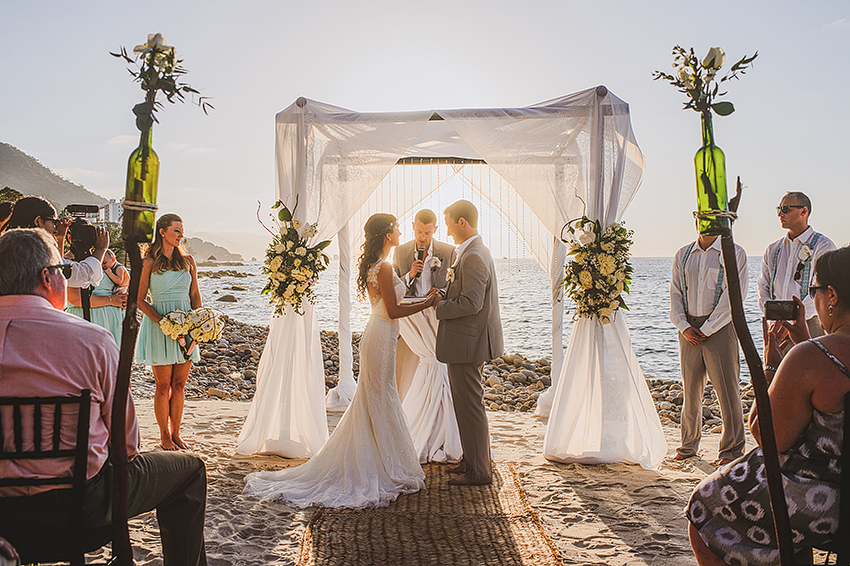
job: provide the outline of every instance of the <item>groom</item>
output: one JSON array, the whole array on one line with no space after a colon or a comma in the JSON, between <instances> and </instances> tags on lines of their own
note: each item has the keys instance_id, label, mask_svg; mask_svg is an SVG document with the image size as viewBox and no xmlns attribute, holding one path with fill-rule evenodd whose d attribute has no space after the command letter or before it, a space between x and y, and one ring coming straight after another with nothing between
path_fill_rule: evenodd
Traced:
<instances>
[{"instance_id":1,"label":"groom","mask_svg":"<svg viewBox=\"0 0 850 566\"><path fill-rule=\"evenodd\" d=\"M470 201L459 200L445 209L445 220L448 232L458 246L454 261L447 274L448 284L444 298L434 306L439 324L436 346L437 360L447 363L454 407L460 434L463 456L459 465L449 471L462 474L448 482L454 485L469 485L488 484L492 482L488 423L483 402L482 369L485 361L499 357L504 353L496 277L493 259L477 231L478 211Z\"/></svg>"}]
</instances>

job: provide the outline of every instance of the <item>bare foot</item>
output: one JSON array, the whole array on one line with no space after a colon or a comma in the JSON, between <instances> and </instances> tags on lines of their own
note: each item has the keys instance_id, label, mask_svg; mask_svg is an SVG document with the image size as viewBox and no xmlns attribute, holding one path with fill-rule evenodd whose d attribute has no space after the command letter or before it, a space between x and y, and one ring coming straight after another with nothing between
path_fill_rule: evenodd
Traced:
<instances>
[{"instance_id":1,"label":"bare foot","mask_svg":"<svg viewBox=\"0 0 850 566\"><path fill-rule=\"evenodd\" d=\"M719 467L721 467L732 462L733 461L732 459L724 458L720 458L713 463Z\"/></svg>"},{"instance_id":2,"label":"bare foot","mask_svg":"<svg viewBox=\"0 0 850 566\"><path fill-rule=\"evenodd\" d=\"M678 461L687 459L693 457L693 455L691 456L684 456L678 453L676 453L672 458L672 460L676 460Z\"/></svg>"},{"instance_id":3,"label":"bare foot","mask_svg":"<svg viewBox=\"0 0 850 566\"><path fill-rule=\"evenodd\" d=\"M163 450L170 451L175 451L180 449L172 440L171 436L161 435L161 442L160 446Z\"/></svg>"},{"instance_id":4,"label":"bare foot","mask_svg":"<svg viewBox=\"0 0 850 566\"><path fill-rule=\"evenodd\" d=\"M179 449L188 450L190 446L184 441L183 441L179 434L174 434L171 438L176 447L175 449Z\"/></svg>"}]
</instances>

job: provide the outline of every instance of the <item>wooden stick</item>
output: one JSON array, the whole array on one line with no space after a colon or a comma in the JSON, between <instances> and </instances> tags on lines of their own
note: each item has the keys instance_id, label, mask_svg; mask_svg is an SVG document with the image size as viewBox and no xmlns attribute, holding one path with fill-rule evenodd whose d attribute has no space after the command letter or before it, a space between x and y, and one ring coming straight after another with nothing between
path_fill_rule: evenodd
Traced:
<instances>
[{"instance_id":1,"label":"wooden stick","mask_svg":"<svg viewBox=\"0 0 850 566\"><path fill-rule=\"evenodd\" d=\"M113 398L111 455L113 467L113 500L112 521L114 529L113 540L113 553L119 566L130 566L134 565L128 525L128 463L126 445L126 411L129 394L130 378L137 334L139 325L137 319L137 300L142 268L142 262L138 243L125 238L125 249L130 261L131 277L122 332L122 339L115 393Z\"/></svg>"},{"instance_id":2,"label":"wooden stick","mask_svg":"<svg viewBox=\"0 0 850 566\"><path fill-rule=\"evenodd\" d=\"M781 566L795 566L792 534L784 492L766 379L764 373L762 362L747 325L743 307L734 242L731 230L721 235L721 245L729 294L733 325L750 371L751 381L755 395L768 491L773 514ZM730 201L730 209L735 213L741 196L742 185L739 176L737 186L737 196Z\"/></svg>"}]
</instances>

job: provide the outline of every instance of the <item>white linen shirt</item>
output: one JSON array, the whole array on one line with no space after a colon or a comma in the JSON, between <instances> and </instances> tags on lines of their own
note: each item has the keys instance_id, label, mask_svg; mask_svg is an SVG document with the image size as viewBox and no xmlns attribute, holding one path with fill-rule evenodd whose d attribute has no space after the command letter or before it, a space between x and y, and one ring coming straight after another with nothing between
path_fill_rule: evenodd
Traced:
<instances>
[{"instance_id":1,"label":"white linen shirt","mask_svg":"<svg viewBox=\"0 0 850 566\"><path fill-rule=\"evenodd\" d=\"M67 287L84 288L90 286L96 286L101 282L103 275L102 265L100 260L95 257L89 257L80 262L75 262L64 258L63 263L72 265L71 277L67 281Z\"/></svg>"},{"instance_id":2,"label":"white linen shirt","mask_svg":"<svg viewBox=\"0 0 850 566\"><path fill-rule=\"evenodd\" d=\"M425 254L424 259L424 265L423 270L415 281L414 289L416 296L425 296L432 287L432 273L429 262L433 255L433 250L434 244L432 240L430 245ZM410 286L410 276L409 272L404 275L404 281L405 285ZM414 259L419 256L417 246L414 246Z\"/></svg>"},{"instance_id":3,"label":"white linen shirt","mask_svg":"<svg viewBox=\"0 0 850 566\"><path fill-rule=\"evenodd\" d=\"M721 272L724 268L722 262L721 237L717 237L713 244L703 251L698 242L694 244L685 267L689 313L685 312L682 285L682 262L688 246L681 247L676 254L673 261L670 286L670 320L682 334L690 325L687 320L686 314L697 317L708 316L707 320L699 329L705 336L710 336L731 322L731 311L727 280L723 280L722 291L717 307L713 308L717 282ZM742 247L736 244L735 249L742 299L746 297L748 290L748 273L746 253Z\"/></svg>"},{"instance_id":4,"label":"white linen shirt","mask_svg":"<svg viewBox=\"0 0 850 566\"><path fill-rule=\"evenodd\" d=\"M801 297L801 281L794 281L794 275L799 261L798 254L803 243L810 243L814 235L814 229L810 226L793 240L787 236L769 245L764 254L758 279L758 299L759 307L764 313L764 301L773 299L778 300L792 300L793 296ZM813 255L809 275L809 286L814 274L814 264L816 259L825 252L836 249L835 244L825 236L821 235L813 250ZM807 320L816 315L813 298L810 292L804 300ZM774 282L774 297L770 297L770 283L773 267L773 258L778 245L780 248Z\"/></svg>"}]
</instances>

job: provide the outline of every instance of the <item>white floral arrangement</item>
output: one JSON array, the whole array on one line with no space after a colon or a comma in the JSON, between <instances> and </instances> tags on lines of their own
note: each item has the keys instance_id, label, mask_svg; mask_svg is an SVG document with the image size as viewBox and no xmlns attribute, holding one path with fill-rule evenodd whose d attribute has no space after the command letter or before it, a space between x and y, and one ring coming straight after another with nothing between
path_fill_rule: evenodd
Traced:
<instances>
[{"instance_id":1,"label":"white floral arrangement","mask_svg":"<svg viewBox=\"0 0 850 566\"><path fill-rule=\"evenodd\" d=\"M307 246L307 240L317 234L317 224L303 223L293 217L297 204L291 212L282 201L277 201L272 209L280 208L277 217L278 231L268 230L272 235L272 240L267 250L263 273L268 276L268 281L261 293L269 295L269 301L274 307L275 316L282 316L288 307L293 309L298 314L303 315L303 300L315 303L313 287L321 272L327 268L330 258L322 252L330 243L330 239L323 241L312 247Z\"/></svg>"},{"instance_id":2,"label":"white floral arrangement","mask_svg":"<svg viewBox=\"0 0 850 566\"><path fill-rule=\"evenodd\" d=\"M576 303L574 318L590 318L597 317L604 324L610 323L618 309L628 310L622 295L629 292L629 286L633 269L629 261L633 232L626 229L623 222L611 224L603 231L599 222L583 217L568 223L564 226L570 232L571 240L562 240L571 246L568 255L572 256L572 261L568 262L565 268L565 276L562 282L566 295Z\"/></svg>"},{"instance_id":3,"label":"white floral arrangement","mask_svg":"<svg viewBox=\"0 0 850 566\"><path fill-rule=\"evenodd\" d=\"M440 257L436 256L435 256L431 258L430 263L430 268L432 272L433 272L440 268L442 264L442 261Z\"/></svg>"}]
</instances>

